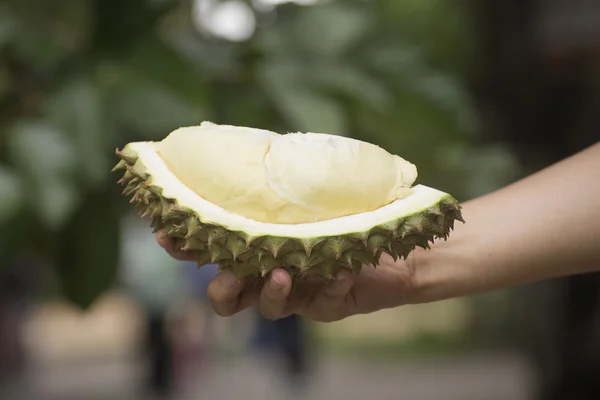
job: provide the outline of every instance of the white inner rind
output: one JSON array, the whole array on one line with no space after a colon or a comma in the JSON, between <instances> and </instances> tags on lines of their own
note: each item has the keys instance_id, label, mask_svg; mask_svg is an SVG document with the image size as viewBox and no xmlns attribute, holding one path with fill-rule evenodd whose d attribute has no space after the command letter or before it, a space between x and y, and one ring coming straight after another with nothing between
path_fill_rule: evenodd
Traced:
<instances>
[{"instance_id":1,"label":"white inner rind","mask_svg":"<svg viewBox=\"0 0 600 400\"><path fill-rule=\"evenodd\" d=\"M220 225L232 231L240 231L253 236L273 236L303 238L342 235L350 233L367 231L377 226L396 219L414 214L433 206L449 194L427 186L419 185L413 187L413 194L405 198L397 200L376 210L317 222L293 224L279 224L260 222L227 211L221 207L202 198L182 183L178 179L168 168L157 153L152 142L136 142L127 144L126 148L136 153L139 157L137 162L143 165L150 177L148 182L162 188L162 196L176 200L179 205L195 210L203 223Z\"/></svg>"}]
</instances>

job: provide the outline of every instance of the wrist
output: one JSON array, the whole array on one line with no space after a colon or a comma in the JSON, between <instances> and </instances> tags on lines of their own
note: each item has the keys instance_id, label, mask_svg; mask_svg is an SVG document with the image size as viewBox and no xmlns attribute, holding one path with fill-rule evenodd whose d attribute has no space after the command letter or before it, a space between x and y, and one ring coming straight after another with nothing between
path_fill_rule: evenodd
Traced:
<instances>
[{"instance_id":1,"label":"wrist","mask_svg":"<svg viewBox=\"0 0 600 400\"><path fill-rule=\"evenodd\" d=\"M411 283L409 292L406 300L407 304L416 304L432 302L441 299L440 292L443 292L444 281L443 277L444 273L440 273L439 268L436 269L432 260L431 249L428 250L420 248L416 248L406 261L410 264L411 274Z\"/></svg>"},{"instance_id":2,"label":"wrist","mask_svg":"<svg viewBox=\"0 0 600 400\"><path fill-rule=\"evenodd\" d=\"M452 236L446 241L441 240L432 245L430 249L416 248L408 259L411 270L411 287L407 299L407 304L427 303L472 294L481 290L485 285L485 277L477 272L476 262L477 258L473 251L473 247L463 246L465 239L461 237L453 237Z\"/></svg>"}]
</instances>

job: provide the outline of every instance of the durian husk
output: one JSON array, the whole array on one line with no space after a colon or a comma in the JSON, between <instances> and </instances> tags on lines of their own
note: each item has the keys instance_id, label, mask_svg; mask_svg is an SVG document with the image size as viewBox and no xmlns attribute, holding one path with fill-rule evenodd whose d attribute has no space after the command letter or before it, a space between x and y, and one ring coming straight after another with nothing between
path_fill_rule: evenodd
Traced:
<instances>
[{"instance_id":1,"label":"durian husk","mask_svg":"<svg viewBox=\"0 0 600 400\"><path fill-rule=\"evenodd\" d=\"M150 218L153 232L163 231L165 236L173 239L176 248L194 253L199 267L209 263L217 263L220 270L231 269L240 281L248 277L266 278L274 268L284 268L289 272L294 281L310 276L329 282L343 267L358 275L364 265L376 266L382 254L389 254L394 260L405 259L417 247L428 249L437 238L446 240L454 226L455 220L464 222L458 201L450 195L443 196L438 203L417 213L400 217L362 232L351 232L347 234L305 238L266 236L252 236L242 231L233 231L212 223L204 223L201 215L186 207L178 205L177 199L163 196L162 188L153 184L150 174L137 162L138 154L126 147L122 150L116 149L120 161L112 171L125 171L118 183L124 186L123 194L129 197L141 216Z\"/></svg>"}]
</instances>

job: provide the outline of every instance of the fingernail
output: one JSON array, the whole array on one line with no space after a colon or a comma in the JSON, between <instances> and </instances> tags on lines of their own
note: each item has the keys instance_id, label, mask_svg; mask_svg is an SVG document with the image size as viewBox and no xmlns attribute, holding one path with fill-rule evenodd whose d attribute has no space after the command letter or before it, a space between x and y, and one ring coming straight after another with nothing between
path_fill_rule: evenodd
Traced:
<instances>
[{"instance_id":1,"label":"fingernail","mask_svg":"<svg viewBox=\"0 0 600 400\"><path fill-rule=\"evenodd\" d=\"M220 277L221 282L224 286L229 287L233 286L237 283L237 279L235 275L233 273L229 272L225 272L221 274L221 279Z\"/></svg>"},{"instance_id":2,"label":"fingernail","mask_svg":"<svg viewBox=\"0 0 600 400\"><path fill-rule=\"evenodd\" d=\"M282 289L284 285L273 276L272 276L269 282L269 285L270 289L275 290L280 290Z\"/></svg>"}]
</instances>

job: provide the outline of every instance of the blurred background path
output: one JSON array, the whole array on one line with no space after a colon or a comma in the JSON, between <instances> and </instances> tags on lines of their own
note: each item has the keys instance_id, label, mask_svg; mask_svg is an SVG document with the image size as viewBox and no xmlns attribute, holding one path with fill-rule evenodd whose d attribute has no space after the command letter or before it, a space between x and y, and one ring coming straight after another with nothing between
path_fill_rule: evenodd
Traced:
<instances>
[{"instance_id":1,"label":"blurred background path","mask_svg":"<svg viewBox=\"0 0 600 400\"><path fill-rule=\"evenodd\" d=\"M448 352L447 348L426 355L415 353L384 354L396 350L390 346L357 353L347 349L334 350L326 344L312 346L309 374L296 381L288 379L283 359L275 352L250 350L247 340L256 325L251 312L237 316L235 321L221 319L211 328L221 339L206 353L198 352L191 342L185 343L180 350L187 357L176 365L175 389L171 397L163 397L175 400L244 398L250 400L310 399L314 400L339 398L347 400L363 400L374 396L379 400L406 398L418 400L529 400L534 382L534 369L521 355L503 351ZM146 390L148 368L138 352L142 328L143 314L125 297L113 294L102 301L93 313L82 316L66 305L57 303L34 312L24 328L25 345L29 354L29 368L0 388L0 398L14 400L122 400L153 399ZM324 329L318 336L326 339L328 329L340 333L333 340L344 340L353 334L366 340L381 341L386 330L386 321L393 317L400 325L410 323L411 314L392 311L369 320L373 335L371 340L361 332L351 328L352 324ZM199 309L189 307L188 332L200 340L204 335ZM457 316L456 304L417 309L414 314L426 312L435 320L440 311Z\"/></svg>"}]
</instances>

